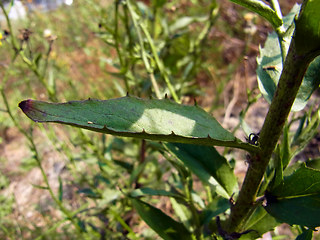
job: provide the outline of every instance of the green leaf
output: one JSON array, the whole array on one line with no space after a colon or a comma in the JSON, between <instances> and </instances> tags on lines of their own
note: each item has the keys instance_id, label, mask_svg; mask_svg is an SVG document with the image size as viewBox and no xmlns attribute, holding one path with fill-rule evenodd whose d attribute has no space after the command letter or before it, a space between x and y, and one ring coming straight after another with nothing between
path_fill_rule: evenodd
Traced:
<instances>
[{"instance_id":1,"label":"green leaf","mask_svg":"<svg viewBox=\"0 0 320 240\"><path fill-rule=\"evenodd\" d=\"M320 158L316 159L308 160L306 162L307 167L315 169L320 170Z\"/></svg>"},{"instance_id":2,"label":"green leaf","mask_svg":"<svg viewBox=\"0 0 320 240\"><path fill-rule=\"evenodd\" d=\"M191 24L195 22L203 22L208 20L208 16L195 17L193 16L183 16L185 17L178 18L174 23L169 26L169 31L172 33L176 32L176 31L187 27Z\"/></svg>"},{"instance_id":3,"label":"green leaf","mask_svg":"<svg viewBox=\"0 0 320 240\"><path fill-rule=\"evenodd\" d=\"M291 197L306 196L314 194L320 194L320 171L306 167L307 166L303 165L289 176L285 177L284 181L275 188L270 192L273 196L277 196L283 198L287 197Z\"/></svg>"},{"instance_id":4,"label":"green leaf","mask_svg":"<svg viewBox=\"0 0 320 240\"><path fill-rule=\"evenodd\" d=\"M224 212L230 208L230 202L228 199L222 198L214 198L206 207L201 213L200 217L201 221L201 225L204 225L209 223L212 219L213 218Z\"/></svg>"},{"instance_id":5,"label":"green leaf","mask_svg":"<svg viewBox=\"0 0 320 240\"><path fill-rule=\"evenodd\" d=\"M86 227L87 226L85 221L81 220L82 219L77 219L77 224L83 232L87 232Z\"/></svg>"},{"instance_id":6,"label":"green leaf","mask_svg":"<svg viewBox=\"0 0 320 240\"><path fill-rule=\"evenodd\" d=\"M315 109L310 108L309 112L304 115L301 120L298 128L291 144L291 153L290 158L292 158L299 153L309 144L312 139L318 132L319 127L320 123L320 109L318 109L314 112L312 116L311 115L314 110Z\"/></svg>"},{"instance_id":7,"label":"green leaf","mask_svg":"<svg viewBox=\"0 0 320 240\"><path fill-rule=\"evenodd\" d=\"M170 201L175 214L184 225L190 232L194 230L193 225L192 217L192 213L189 207L179 202L173 198L171 198Z\"/></svg>"},{"instance_id":8,"label":"green leaf","mask_svg":"<svg viewBox=\"0 0 320 240\"><path fill-rule=\"evenodd\" d=\"M113 161L116 165L121 167L125 169L130 173L133 171L133 164L123 161L117 160L113 160Z\"/></svg>"},{"instance_id":9,"label":"green leaf","mask_svg":"<svg viewBox=\"0 0 320 240\"><path fill-rule=\"evenodd\" d=\"M187 166L200 180L206 184L209 184L217 188L216 189L217 193L226 198L230 198L233 193L237 192L238 188L237 180L234 174L232 169L229 165L226 159L219 154L213 147L194 145L175 143L169 143L165 145L169 151L173 154Z\"/></svg>"},{"instance_id":10,"label":"green leaf","mask_svg":"<svg viewBox=\"0 0 320 240\"><path fill-rule=\"evenodd\" d=\"M272 25L275 29L280 27L282 25L282 21L271 7L262 1L258 0L231 0L231 1L240 5L258 14L263 17L272 24Z\"/></svg>"},{"instance_id":11,"label":"green leaf","mask_svg":"<svg viewBox=\"0 0 320 240\"><path fill-rule=\"evenodd\" d=\"M111 203L119 199L121 195L121 192L118 190L107 188L105 188L102 193L102 195L100 199L99 199L97 203L98 203L98 207L105 208L106 205L107 207Z\"/></svg>"},{"instance_id":12,"label":"green leaf","mask_svg":"<svg viewBox=\"0 0 320 240\"><path fill-rule=\"evenodd\" d=\"M290 145L289 130L289 126L286 124L283 131L283 139L281 143L281 156L282 166L284 170L288 165L290 160L291 160L290 155Z\"/></svg>"},{"instance_id":13,"label":"green leaf","mask_svg":"<svg viewBox=\"0 0 320 240\"><path fill-rule=\"evenodd\" d=\"M320 212L320 171L309 168L304 165L292 174L284 179L283 182L270 191L266 193L267 204L266 209L271 215L281 221L291 224L296 224L306 226L310 228L314 228L320 225L320 220L319 216Z\"/></svg>"},{"instance_id":14,"label":"green leaf","mask_svg":"<svg viewBox=\"0 0 320 240\"><path fill-rule=\"evenodd\" d=\"M274 188L280 184L283 180L283 171L284 169L283 164L283 160L281 156L280 150L280 146L278 145L276 148L274 160L274 176L271 183L267 186L273 188Z\"/></svg>"},{"instance_id":15,"label":"green leaf","mask_svg":"<svg viewBox=\"0 0 320 240\"><path fill-rule=\"evenodd\" d=\"M152 0L152 5L157 8L158 8L162 7L166 4L167 0Z\"/></svg>"},{"instance_id":16,"label":"green leaf","mask_svg":"<svg viewBox=\"0 0 320 240\"><path fill-rule=\"evenodd\" d=\"M84 188L80 189L76 192L84 194L86 197L91 198L101 198L101 195L95 192L90 188Z\"/></svg>"},{"instance_id":17,"label":"green leaf","mask_svg":"<svg viewBox=\"0 0 320 240\"><path fill-rule=\"evenodd\" d=\"M61 178L60 175L58 179L59 181L59 185L58 198L61 203L63 199L63 183Z\"/></svg>"},{"instance_id":18,"label":"green leaf","mask_svg":"<svg viewBox=\"0 0 320 240\"><path fill-rule=\"evenodd\" d=\"M202 109L197 106L193 106L181 105L167 99L159 100L155 99L147 100L128 96L126 97L107 100L94 100L90 99L83 101L73 101L65 103L50 103L32 100L26 100L21 102L19 106L29 118L37 122L55 122L65 124L114 135L121 136L149 139L159 141L177 142L210 145L217 145L235 147L241 148L250 151L257 151L259 147L246 143L242 142L221 126L216 119L215 119Z\"/></svg>"},{"instance_id":19,"label":"green leaf","mask_svg":"<svg viewBox=\"0 0 320 240\"><path fill-rule=\"evenodd\" d=\"M149 196L165 196L169 197L178 198L182 199L183 197L183 196L176 193L170 192L170 191L154 189L150 188L138 188L140 189L136 189L131 192L130 191L130 196L136 198L136 197Z\"/></svg>"},{"instance_id":20,"label":"green leaf","mask_svg":"<svg viewBox=\"0 0 320 240\"><path fill-rule=\"evenodd\" d=\"M30 184L35 188L47 190L50 189L46 186L43 186L35 184Z\"/></svg>"},{"instance_id":21,"label":"green leaf","mask_svg":"<svg viewBox=\"0 0 320 240\"><path fill-rule=\"evenodd\" d=\"M160 210L136 198L132 198L131 200L134 207L142 219L161 237L166 240L186 239L192 239L191 235L184 226L183 224L174 220Z\"/></svg>"},{"instance_id":22,"label":"green leaf","mask_svg":"<svg viewBox=\"0 0 320 240\"><path fill-rule=\"evenodd\" d=\"M301 12L298 19L296 21L296 29L295 38L296 46L298 54L303 55L310 54L319 55L320 51L320 13L319 15L320 9L320 1L316 0L309 0L304 2Z\"/></svg>"},{"instance_id":23,"label":"green leaf","mask_svg":"<svg viewBox=\"0 0 320 240\"><path fill-rule=\"evenodd\" d=\"M246 229L253 230L253 231L248 233L241 236L240 240L251 239L256 239L260 237L265 233L272 230L277 226L279 225L279 222L266 211L265 210L262 206L258 206L255 210L246 224L244 228Z\"/></svg>"},{"instance_id":24,"label":"green leaf","mask_svg":"<svg viewBox=\"0 0 320 240\"><path fill-rule=\"evenodd\" d=\"M270 103L275 93L276 87L278 83L283 68L280 47L278 38L277 34L274 32L268 35L264 48L260 49L260 57L257 58L257 64L258 62L257 70L258 82L259 88L266 100ZM318 57L310 64L305 74L304 79L298 93L295 101L292 107L292 111L299 111L303 109L306 105L312 93L319 87L320 81L320 76L319 72L320 66L320 57ZM287 50L290 44L293 32L289 26L293 23L294 14L298 13L299 9L300 9L298 5L295 5L289 14L284 18L285 22L285 26L287 26L289 30L284 38L284 44Z\"/></svg>"},{"instance_id":25,"label":"green leaf","mask_svg":"<svg viewBox=\"0 0 320 240\"><path fill-rule=\"evenodd\" d=\"M297 240L312 240L313 238L313 230L309 229L304 231L303 232L303 233L299 235L296 239Z\"/></svg>"}]
</instances>

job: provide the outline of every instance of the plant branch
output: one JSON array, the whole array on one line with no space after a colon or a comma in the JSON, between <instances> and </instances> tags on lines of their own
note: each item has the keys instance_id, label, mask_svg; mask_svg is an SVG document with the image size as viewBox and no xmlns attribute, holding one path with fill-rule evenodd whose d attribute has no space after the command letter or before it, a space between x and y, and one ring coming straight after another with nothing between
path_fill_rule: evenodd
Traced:
<instances>
[{"instance_id":1,"label":"plant branch","mask_svg":"<svg viewBox=\"0 0 320 240\"><path fill-rule=\"evenodd\" d=\"M297 54L297 50L295 42L295 38L292 39L284 67L272 102L261 131L259 141L260 147L260 151L252 155L247 173L236 203L232 208L231 214L226 226L229 233L242 230L249 215L250 210L254 205L259 187L273 152L275 148L296 96L307 68L312 59L311 57L302 56Z\"/></svg>"},{"instance_id":2,"label":"plant branch","mask_svg":"<svg viewBox=\"0 0 320 240\"><path fill-rule=\"evenodd\" d=\"M131 16L133 24L137 32L138 40L139 38L139 43L141 50L140 49L141 54L141 58L149 75L150 79L154 89L157 98L161 98L161 94L159 88L159 87L154 76L154 71L149 62L147 57L146 52L144 48L144 43L141 31L139 26L141 26L141 24L139 25L137 19L138 21L139 17L134 11L129 0L125 3L127 3L127 7Z\"/></svg>"},{"instance_id":3,"label":"plant branch","mask_svg":"<svg viewBox=\"0 0 320 240\"><path fill-rule=\"evenodd\" d=\"M154 57L155 62L160 72L163 77L170 92L174 100L175 101L179 103L180 103L179 99L176 93L174 88L171 83L168 75L164 68L163 63L159 58L156 48L152 39L149 33L146 28L146 27L142 22L140 25L142 30L144 33L150 46L152 53Z\"/></svg>"},{"instance_id":4,"label":"plant branch","mask_svg":"<svg viewBox=\"0 0 320 240\"><path fill-rule=\"evenodd\" d=\"M17 45L16 40L13 36L13 34L11 22L8 16L7 11L6 11L2 1L0 1L0 6L5 17L8 27L9 31L12 36L11 37L11 43L14 48L15 51L18 51L18 43Z\"/></svg>"}]
</instances>

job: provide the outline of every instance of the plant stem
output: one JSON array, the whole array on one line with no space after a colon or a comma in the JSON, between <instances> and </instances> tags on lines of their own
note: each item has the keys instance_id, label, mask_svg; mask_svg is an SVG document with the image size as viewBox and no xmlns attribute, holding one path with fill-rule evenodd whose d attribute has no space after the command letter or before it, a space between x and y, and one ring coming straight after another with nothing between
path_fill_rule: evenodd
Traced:
<instances>
[{"instance_id":1,"label":"plant stem","mask_svg":"<svg viewBox=\"0 0 320 240\"><path fill-rule=\"evenodd\" d=\"M182 179L183 184L184 186L184 190L185 196L187 200L189 209L190 209L192 216L192 223L194 227L194 234L196 235L196 239L198 240L202 240L203 238L203 237L200 230L201 230L200 223L199 214L194 204L194 202L192 196L192 184L193 182L191 176L189 176L187 177Z\"/></svg>"},{"instance_id":2,"label":"plant stem","mask_svg":"<svg viewBox=\"0 0 320 240\"><path fill-rule=\"evenodd\" d=\"M236 203L232 208L230 217L227 222L226 229L229 233L242 230L246 221L249 216L250 209L254 206L257 193L268 164L281 134L282 130L287 119L306 70L313 58L304 56L298 55L295 43L295 38L292 39L284 67L279 81L278 86L261 131L259 140L260 148L259 152L252 154L248 170L241 190Z\"/></svg>"},{"instance_id":3,"label":"plant stem","mask_svg":"<svg viewBox=\"0 0 320 240\"><path fill-rule=\"evenodd\" d=\"M122 54L123 54L120 49L119 30L119 7L120 1L115 1L115 11L114 15L115 21L114 31L115 47L118 57L120 63L121 69L120 68L121 73L123 73L127 72L127 66L124 61L123 58ZM130 93L130 88L127 76L124 73L124 81L126 89L127 92ZM130 32L127 33L130 35Z\"/></svg>"},{"instance_id":4,"label":"plant stem","mask_svg":"<svg viewBox=\"0 0 320 240\"><path fill-rule=\"evenodd\" d=\"M134 11L129 0L126 2L130 14L131 16L134 27L136 29L140 47L141 48L140 53L141 51L141 58L149 75L150 79L154 89L156 95L160 100L161 96L161 94L158 85L154 76L154 71L150 64L148 60L144 46L144 43L140 29L141 25L138 24L137 20L139 20L139 18L137 14Z\"/></svg>"},{"instance_id":5,"label":"plant stem","mask_svg":"<svg viewBox=\"0 0 320 240\"><path fill-rule=\"evenodd\" d=\"M175 101L179 103L180 103L179 99L176 93L174 88L171 83L168 75L164 68L163 63L160 59L157 52L154 42L146 28L146 26L142 23L140 23L140 26L146 37L151 49L152 53L154 57L155 62L161 74L164 79L169 90L174 100Z\"/></svg>"},{"instance_id":6,"label":"plant stem","mask_svg":"<svg viewBox=\"0 0 320 240\"><path fill-rule=\"evenodd\" d=\"M120 51L119 42L118 27L119 5L119 1L115 1L115 17L114 15L115 21L114 35L115 41L115 48L117 52L120 63L121 66L125 65L123 63L122 55Z\"/></svg>"},{"instance_id":7,"label":"plant stem","mask_svg":"<svg viewBox=\"0 0 320 240\"><path fill-rule=\"evenodd\" d=\"M39 70L34 61L33 61L26 57L23 51L19 47L14 36L12 27L11 22L6 11L2 2L0 0L0 7L2 11L5 16L6 20L11 36L11 44L15 52L14 54L13 61L14 61L16 56L19 55L23 61L34 73L45 88L46 89L48 94L51 101L56 102L57 102L57 99L55 89L51 88L46 81L45 76L44 74L41 74Z\"/></svg>"},{"instance_id":8,"label":"plant stem","mask_svg":"<svg viewBox=\"0 0 320 240\"><path fill-rule=\"evenodd\" d=\"M18 46L17 48L18 44L17 45L16 40L13 36L13 34L11 22L9 18L6 10L5 9L2 1L0 1L0 6L5 17L6 21L7 22L9 31L11 35L11 43L14 48L15 51L18 51Z\"/></svg>"},{"instance_id":9,"label":"plant stem","mask_svg":"<svg viewBox=\"0 0 320 240\"><path fill-rule=\"evenodd\" d=\"M109 208L108 210L110 214L112 214L115 218L125 230L129 232L131 238L135 240L138 240L139 239L136 235L134 231L132 229L123 219L119 214L118 211L112 210L114 209Z\"/></svg>"}]
</instances>

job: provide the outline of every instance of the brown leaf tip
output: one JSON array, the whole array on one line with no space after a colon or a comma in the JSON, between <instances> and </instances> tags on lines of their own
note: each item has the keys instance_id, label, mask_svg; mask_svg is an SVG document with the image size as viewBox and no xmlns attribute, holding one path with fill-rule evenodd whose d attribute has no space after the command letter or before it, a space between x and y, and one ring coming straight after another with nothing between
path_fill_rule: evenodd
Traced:
<instances>
[{"instance_id":1,"label":"brown leaf tip","mask_svg":"<svg viewBox=\"0 0 320 240\"><path fill-rule=\"evenodd\" d=\"M22 101L21 101L18 106L20 107L22 111L26 113L27 112L32 108L32 100L30 99Z\"/></svg>"}]
</instances>

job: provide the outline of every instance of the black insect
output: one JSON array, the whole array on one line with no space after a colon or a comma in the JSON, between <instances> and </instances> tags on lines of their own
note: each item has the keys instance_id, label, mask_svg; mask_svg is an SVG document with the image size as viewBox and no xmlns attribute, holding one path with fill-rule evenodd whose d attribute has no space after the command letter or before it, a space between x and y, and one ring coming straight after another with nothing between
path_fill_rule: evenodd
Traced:
<instances>
[{"instance_id":1,"label":"black insect","mask_svg":"<svg viewBox=\"0 0 320 240\"><path fill-rule=\"evenodd\" d=\"M260 131L259 133L255 134L257 133L250 133L248 137L247 139L246 137L247 142L253 145L254 145L258 146L259 142L259 137Z\"/></svg>"},{"instance_id":2,"label":"black insect","mask_svg":"<svg viewBox=\"0 0 320 240\"><path fill-rule=\"evenodd\" d=\"M276 66L266 66L268 67L263 67L263 70L269 70L276 71L277 70Z\"/></svg>"}]
</instances>

